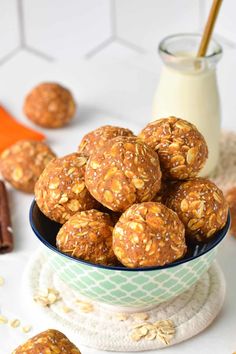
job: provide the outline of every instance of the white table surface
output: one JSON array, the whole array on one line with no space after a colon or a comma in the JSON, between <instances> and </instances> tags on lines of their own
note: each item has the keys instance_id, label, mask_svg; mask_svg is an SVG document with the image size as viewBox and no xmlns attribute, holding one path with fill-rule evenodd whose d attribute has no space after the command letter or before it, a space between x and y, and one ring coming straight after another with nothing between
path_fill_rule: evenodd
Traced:
<instances>
[{"instance_id":1,"label":"white table surface","mask_svg":"<svg viewBox=\"0 0 236 354\"><path fill-rule=\"evenodd\" d=\"M103 59L66 64L50 64L30 54L21 52L0 68L0 102L7 108L20 120L31 126L30 122L26 120L22 112L22 102L27 91L36 84L45 80L51 80L60 81L71 89L79 103L79 107L77 116L73 123L68 127L56 130L43 130L47 135L49 143L59 156L76 150L77 145L84 134L98 126L105 124L116 124L126 126L132 129L136 132L150 120L151 104L153 94L158 78L158 67L150 66L146 69L143 63L125 63L112 61L108 62ZM5 283L0 289L0 314L6 315L9 319L18 318L25 324L31 324L33 328L28 337L48 328L57 328L57 324L50 321L42 316L40 312L29 308L24 300L24 293L21 286L23 273L30 256L39 246L39 242L31 231L28 220L29 207L33 197L14 190L9 187L9 194L15 243L14 253L0 256L0 275L5 279ZM202 333L190 340L170 348L165 348L162 352L166 354L184 353L193 354L201 353L218 354L232 354L236 349L235 324L236 306L235 296L236 292L235 270L236 266L236 241L229 236L220 249L218 258L224 272L227 284L227 292L224 306L219 315L212 325ZM231 55L225 58L225 63L220 70L220 83L222 87L223 109L223 127L236 129L235 110L235 73L230 71L230 65L233 61ZM27 339L27 335L21 333L19 328L14 330L7 325L0 325L0 354L10 354L15 347ZM80 339L70 333L66 333L81 349L82 354L102 354L103 352L80 345Z\"/></svg>"}]
</instances>

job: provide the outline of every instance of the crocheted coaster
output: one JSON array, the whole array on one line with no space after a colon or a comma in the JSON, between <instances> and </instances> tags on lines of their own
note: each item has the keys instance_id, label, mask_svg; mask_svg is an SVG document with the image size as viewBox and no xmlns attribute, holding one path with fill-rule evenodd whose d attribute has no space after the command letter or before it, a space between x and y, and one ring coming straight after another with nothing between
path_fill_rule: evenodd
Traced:
<instances>
[{"instance_id":1,"label":"crocheted coaster","mask_svg":"<svg viewBox=\"0 0 236 354\"><path fill-rule=\"evenodd\" d=\"M193 287L176 298L140 315L128 314L119 314L112 312L110 308L105 307L98 303L91 302L81 297L79 293L71 289L51 271L46 257L41 250L32 256L24 278L24 287L28 299L36 306L40 307L43 312L55 321L56 328L58 326L76 342L79 337L79 343L91 347L103 350L120 351L128 352L131 351L143 351L147 350L158 349L181 342L192 337L207 328L215 318L220 310L224 301L225 289L225 284L224 277L218 265L215 262L211 267ZM152 324L161 320L171 320L175 327L175 331L174 335L170 340L169 344L165 344L158 335L154 340L152 335L142 337L138 342L130 338L136 324L148 323ZM52 288L58 291L61 298L49 307L42 307L32 299L38 294L40 289Z\"/></svg>"},{"instance_id":2,"label":"crocheted coaster","mask_svg":"<svg viewBox=\"0 0 236 354\"><path fill-rule=\"evenodd\" d=\"M220 152L219 163L217 167L214 175L211 179L225 192L230 188L236 184L236 133L232 132L222 132L220 140Z\"/></svg>"}]
</instances>

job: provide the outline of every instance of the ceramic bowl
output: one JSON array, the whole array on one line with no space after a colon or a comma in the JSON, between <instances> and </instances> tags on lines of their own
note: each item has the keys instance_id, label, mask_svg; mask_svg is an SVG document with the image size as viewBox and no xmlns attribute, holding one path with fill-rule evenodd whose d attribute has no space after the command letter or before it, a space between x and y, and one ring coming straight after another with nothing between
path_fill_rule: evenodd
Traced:
<instances>
[{"instance_id":1,"label":"ceramic bowl","mask_svg":"<svg viewBox=\"0 0 236 354\"><path fill-rule=\"evenodd\" d=\"M217 251L229 228L230 220L229 216L226 224L224 228L216 234L214 238L207 244L199 246L193 247L191 252L189 252L185 258L167 266L129 269L122 267L111 267L92 264L86 261L76 259L62 253L56 248L55 243L57 233L61 225L50 220L41 213L34 200L30 210L30 223L33 230L38 239L42 242L49 258L49 261L53 270L71 289L76 290L83 296L93 301L108 305L116 306L117 309L130 310L142 310L150 308L175 297L188 289L197 282L202 275L209 268L216 256Z\"/></svg>"}]
</instances>

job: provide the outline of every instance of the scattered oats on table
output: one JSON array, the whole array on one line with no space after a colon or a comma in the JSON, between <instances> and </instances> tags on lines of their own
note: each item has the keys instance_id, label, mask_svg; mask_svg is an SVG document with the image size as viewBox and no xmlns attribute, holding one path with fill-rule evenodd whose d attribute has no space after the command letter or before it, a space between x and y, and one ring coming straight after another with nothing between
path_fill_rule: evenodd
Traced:
<instances>
[{"instance_id":1,"label":"scattered oats on table","mask_svg":"<svg viewBox=\"0 0 236 354\"><path fill-rule=\"evenodd\" d=\"M89 313L94 311L94 306L91 304L80 304L79 306L81 311L85 313Z\"/></svg>"},{"instance_id":2,"label":"scattered oats on table","mask_svg":"<svg viewBox=\"0 0 236 354\"><path fill-rule=\"evenodd\" d=\"M20 326L20 320L18 319L14 319L9 321L9 325L13 328L16 328Z\"/></svg>"},{"instance_id":3,"label":"scattered oats on table","mask_svg":"<svg viewBox=\"0 0 236 354\"><path fill-rule=\"evenodd\" d=\"M22 332L27 334L28 333L31 331L32 327L31 325L26 325L28 326L22 326L21 329Z\"/></svg>"},{"instance_id":4,"label":"scattered oats on table","mask_svg":"<svg viewBox=\"0 0 236 354\"><path fill-rule=\"evenodd\" d=\"M145 312L138 312L140 313L135 313L131 314L131 316L134 320L139 321L143 321L148 319L149 318L149 314Z\"/></svg>"},{"instance_id":5,"label":"scattered oats on table","mask_svg":"<svg viewBox=\"0 0 236 354\"><path fill-rule=\"evenodd\" d=\"M0 286L2 286L5 282L4 278L1 276L0 277Z\"/></svg>"},{"instance_id":6,"label":"scattered oats on table","mask_svg":"<svg viewBox=\"0 0 236 354\"><path fill-rule=\"evenodd\" d=\"M37 295L34 296L34 301L40 305L44 307L48 307L61 300L61 297L59 292L55 289L51 288L47 288L47 289L40 290Z\"/></svg>"},{"instance_id":7,"label":"scattered oats on table","mask_svg":"<svg viewBox=\"0 0 236 354\"><path fill-rule=\"evenodd\" d=\"M0 324L5 324L9 321L8 320L5 316L1 315L0 316Z\"/></svg>"},{"instance_id":8,"label":"scattered oats on table","mask_svg":"<svg viewBox=\"0 0 236 354\"><path fill-rule=\"evenodd\" d=\"M76 303L81 311L81 312L88 313L92 312L94 311L94 307L92 303L84 301L78 299L77 298Z\"/></svg>"},{"instance_id":9,"label":"scattered oats on table","mask_svg":"<svg viewBox=\"0 0 236 354\"><path fill-rule=\"evenodd\" d=\"M72 309L71 308L67 306L63 306L62 309L64 313L68 313L72 311Z\"/></svg>"}]
</instances>

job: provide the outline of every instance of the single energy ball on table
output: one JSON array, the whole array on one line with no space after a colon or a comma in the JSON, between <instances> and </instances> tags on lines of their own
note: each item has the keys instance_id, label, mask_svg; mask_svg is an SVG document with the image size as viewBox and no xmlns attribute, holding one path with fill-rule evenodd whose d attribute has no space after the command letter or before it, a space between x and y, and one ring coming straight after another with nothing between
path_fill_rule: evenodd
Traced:
<instances>
[{"instance_id":1,"label":"single energy ball on table","mask_svg":"<svg viewBox=\"0 0 236 354\"><path fill-rule=\"evenodd\" d=\"M212 182L206 179L200 178L177 183L174 189L170 193L167 198L166 203L167 206L175 211L185 226L186 230L186 235L192 240L202 242L208 241L214 234L225 226L227 220L228 206L221 190Z\"/></svg>"},{"instance_id":2,"label":"single energy ball on table","mask_svg":"<svg viewBox=\"0 0 236 354\"><path fill-rule=\"evenodd\" d=\"M41 83L30 91L25 100L23 109L26 116L37 125L48 128L56 128L61 127L67 124L71 121L75 114L76 109L76 105L73 97L70 91L64 87L59 84L55 83Z\"/></svg>"},{"instance_id":3,"label":"single energy ball on table","mask_svg":"<svg viewBox=\"0 0 236 354\"><path fill-rule=\"evenodd\" d=\"M92 154L89 159L86 167L85 180L86 185L91 194L102 204L111 210L120 212L125 211L128 207L137 202L141 202L151 200L160 188L161 174L158 155L146 144L131 137L117 137L106 143L103 148Z\"/></svg>"},{"instance_id":4,"label":"single energy ball on table","mask_svg":"<svg viewBox=\"0 0 236 354\"><path fill-rule=\"evenodd\" d=\"M51 150L49 146L42 142L27 140L21 140L3 151L0 156L0 171L5 180L6 180L15 188L28 193L33 193L35 184L41 174L50 161L56 157L55 153Z\"/></svg>"},{"instance_id":5,"label":"single energy ball on table","mask_svg":"<svg viewBox=\"0 0 236 354\"><path fill-rule=\"evenodd\" d=\"M14 350L12 354L53 354L57 353L64 354L81 354L80 350L62 333L59 330L49 329L40 333L27 341Z\"/></svg>"},{"instance_id":6,"label":"single energy ball on table","mask_svg":"<svg viewBox=\"0 0 236 354\"><path fill-rule=\"evenodd\" d=\"M114 126L107 125L98 128L90 132L84 136L78 148L78 151L88 156L95 152L102 147L103 147L106 142L118 136L134 136L133 132L128 129Z\"/></svg>"},{"instance_id":7,"label":"single energy ball on table","mask_svg":"<svg viewBox=\"0 0 236 354\"><path fill-rule=\"evenodd\" d=\"M91 196L85 185L84 177L85 173L85 168L87 161L87 157L78 153L73 153L71 154L54 160L48 164L35 185L35 196L36 202L41 211L50 219L62 224L66 222L69 218L77 212L98 207L98 202Z\"/></svg>"},{"instance_id":8,"label":"single energy ball on table","mask_svg":"<svg viewBox=\"0 0 236 354\"><path fill-rule=\"evenodd\" d=\"M141 132L138 137L153 148L158 154L164 179L182 180L195 177L203 167L208 157L208 150L206 142L204 138L194 125L182 119L174 117L170 117L157 120L148 124Z\"/></svg>"},{"instance_id":9,"label":"single energy ball on table","mask_svg":"<svg viewBox=\"0 0 236 354\"><path fill-rule=\"evenodd\" d=\"M153 202L143 202L145 203L135 204L123 213L118 222L115 226L113 232L113 250L119 261L124 265L132 268L136 267L161 266L171 263L184 256L186 252L185 235L185 231L184 226L175 212L169 209L161 203Z\"/></svg>"},{"instance_id":10,"label":"single energy ball on table","mask_svg":"<svg viewBox=\"0 0 236 354\"><path fill-rule=\"evenodd\" d=\"M95 210L88 210L86 211L79 212L74 215L62 226L57 235L56 242L59 250L76 258L82 259L97 264L110 265L117 261L112 248L112 240L113 222L108 214Z\"/></svg>"}]
</instances>

